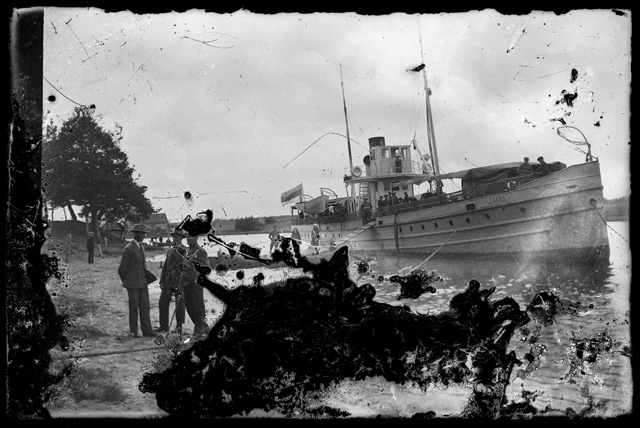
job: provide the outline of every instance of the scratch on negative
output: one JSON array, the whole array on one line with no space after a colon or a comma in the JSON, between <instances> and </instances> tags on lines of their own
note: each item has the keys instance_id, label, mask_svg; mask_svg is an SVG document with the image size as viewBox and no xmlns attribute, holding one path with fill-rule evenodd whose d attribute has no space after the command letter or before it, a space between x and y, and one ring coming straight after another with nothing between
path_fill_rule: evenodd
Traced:
<instances>
[{"instance_id":1,"label":"scratch on negative","mask_svg":"<svg viewBox=\"0 0 640 428\"><path fill-rule=\"evenodd\" d=\"M219 39L215 39L208 41L204 41L195 39L188 36L183 36L180 38L185 38L193 41L198 42L210 47L222 49L227 49L232 47L235 45L225 47L221 46L217 46L211 45L208 43L212 43L218 40Z\"/></svg>"},{"instance_id":2,"label":"scratch on negative","mask_svg":"<svg viewBox=\"0 0 640 428\"><path fill-rule=\"evenodd\" d=\"M539 79L547 77L560 73L564 72L565 71L569 69L563 69L563 70L553 73L543 76L536 78Z\"/></svg>"},{"instance_id":3,"label":"scratch on negative","mask_svg":"<svg viewBox=\"0 0 640 428\"><path fill-rule=\"evenodd\" d=\"M69 26L67 22L67 25L78 41L80 43L88 58L89 59L91 59L91 57L88 53L88 52L79 38L70 25ZM95 68L95 65L94 66Z\"/></svg>"}]
</instances>

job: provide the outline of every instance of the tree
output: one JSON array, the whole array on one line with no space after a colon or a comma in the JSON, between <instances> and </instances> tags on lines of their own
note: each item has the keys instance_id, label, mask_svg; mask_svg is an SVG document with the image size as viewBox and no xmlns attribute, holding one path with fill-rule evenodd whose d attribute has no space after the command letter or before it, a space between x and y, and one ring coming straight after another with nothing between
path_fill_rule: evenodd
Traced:
<instances>
[{"instance_id":1,"label":"tree","mask_svg":"<svg viewBox=\"0 0 640 428\"><path fill-rule=\"evenodd\" d=\"M98 224L107 212L111 218L123 218L136 221L147 218L154 210L149 199L145 197L146 187L138 183L134 175L134 170L129 164L127 156L119 147L122 129L118 124L115 131L108 131L99 126L91 109L76 107L71 117L64 121L59 130L51 121L47 126L43 147L43 169L46 175L46 197L54 207L70 207L72 203L82 207L81 214L90 220L90 229L100 238ZM71 215L75 218L75 214L70 210Z\"/></svg>"}]
</instances>

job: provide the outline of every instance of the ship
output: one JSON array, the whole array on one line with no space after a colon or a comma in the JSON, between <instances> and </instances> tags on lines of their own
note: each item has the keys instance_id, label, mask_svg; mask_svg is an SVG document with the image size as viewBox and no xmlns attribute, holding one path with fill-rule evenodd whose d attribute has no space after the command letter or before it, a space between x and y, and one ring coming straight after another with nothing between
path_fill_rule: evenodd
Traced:
<instances>
[{"instance_id":1,"label":"ship","mask_svg":"<svg viewBox=\"0 0 640 428\"><path fill-rule=\"evenodd\" d=\"M603 188L599 161L591 152L591 144L579 129L569 126L557 127L557 134L577 146L586 146L585 162L573 165L552 161L530 162L530 170L521 170L521 161L476 167L444 174L439 169L426 69L422 67L425 85L427 131L429 154L425 154L415 139L404 144L388 143L383 135L369 138L369 152L360 165L354 165L351 153L347 109L344 105L349 161L343 177L347 197L338 197L331 189L321 188L321 194L315 198L305 194L301 183L281 196L282 204L291 203L292 229L294 237L299 235L302 248L316 253L348 245L352 251L411 253L446 256L459 255L591 262L596 261L609 263L609 244L604 212ZM576 142L563 135L566 128L574 128L584 139ZM443 180L452 180L459 191L446 193L443 189ZM420 193L416 192L421 183L428 183L428 191ZM371 213L362 211L363 204L371 206Z\"/></svg>"}]
</instances>

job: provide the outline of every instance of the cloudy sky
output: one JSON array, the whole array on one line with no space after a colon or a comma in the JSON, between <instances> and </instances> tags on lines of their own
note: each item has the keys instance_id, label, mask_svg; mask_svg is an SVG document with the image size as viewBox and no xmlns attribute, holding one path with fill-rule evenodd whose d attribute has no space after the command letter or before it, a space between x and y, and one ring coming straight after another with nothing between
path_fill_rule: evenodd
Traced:
<instances>
[{"instance_id":1,"label":"cloudy sky","mask_svg":"<svg viewBox=\"0 0 640 428\"><path fill-rule=\"evenodd\" d=\"M77 105L95 105L102 126L112 130L116 123L123 127L122 149L127 153L155 207L175 221L209 208L220 218L289 214L289 208L280 206L280 194L303 181L305 193L316 197L323 186L345 195L342 179L348 160L346 139L330 133L346 134L341 87L341 68L348 111L354 165L362 164L369 137L384 136L389 144L408 144L415 137L423 149L427 149L423 74L407 71L421 64L421 36L429 84L441 170L448 172L496 163L519 161L525 156L573 164L583 162L585 156L556 134L560 119L584 132L596 157L600 158L605 198L629 195L631 19L630 11L580 10L561 15L550 12L533 12L525 16L503 15L491 10L446 14L396 14L376 16L345 14L257 14L246 11L224 14L197 12L139 15L128 12L106 13L98 9L49 8L45 10L43 102L46 120L63 121ZM571 106L564 102L563 93L578 94ZM196 198L188 205L181 196L188 189ZM580 134L564 134L577 141Z\"/></svg>"}]
</instances>

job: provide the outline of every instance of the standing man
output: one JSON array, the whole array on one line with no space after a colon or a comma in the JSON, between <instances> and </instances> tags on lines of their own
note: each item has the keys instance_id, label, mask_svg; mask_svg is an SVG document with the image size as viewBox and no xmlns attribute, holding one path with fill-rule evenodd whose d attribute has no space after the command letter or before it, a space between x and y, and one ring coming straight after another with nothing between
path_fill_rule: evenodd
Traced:
<instances>
[{"instance_id":1,"label":"standing man","mask_svg":"<svg viewBox=\"0 0 640 428\"><path fill-rule=\"evenodd\" d=\"M88 236L87 242L88 258L88 263L90 264L94 263L94 258L95 242L93 237L94 233L89 231Z\"/></svg>"},{"instance_id":2,"label":"standing man","mask_svg":"<svg viewBox=\"0 0 640 428\"><path fill-rule=\"evenodd\" d=\"M146 267L144 251L141 244L146 234L145 225L136 223L130 231L133 233L133 238L125 247L122 254L122 258L118 270L119 276L123 283L123 287L127 289L129 308L129 336L136 338L141 337L138 331L138 316L140 319L141 329L144 337L152 337L157 336L153 331L150 319L150 309L149 296L145 271Z\"/></svg>"},{"instance_id":3,"label":"standing man","mask_svg":"<svg viewBox=\"0 0 640 428\"><path fill-rule=\"evenodd\" d=\"M195 268L193 262L197 262L198 264L208 266L209 264L206 251L197 244L197 236L191 236L190 234L186 236L188 246L185 256L186 263L180 279L180 283L185 303L186 309L194 325L194 336L208 334L209 328L206 322L206 310L204 300L203 286L199 285L197 281L199 274Z\"/></svg>"},{"instance_id":4,"label":"standing man","mask_svg":"<svg viewBox=\"0 0 640 428\"><path fill-rule=\"evenodd\" d=\"M171 233L174 243L168 250L159 281L160 286L162 291L159 300L159 317L160 327L154 330L157 332L168 332L169 328L169 309L172 298L175 298L175 313L177 325L175 330L178 334L182 334L182 326L185 321L185 306L184 299L180 285L180 278L183 270L187 268L183 254L186 254L187 247L183 245L182 241L185 236L183 231L177 228Z\"/></svg>"},{"instance_id":5,"label":"standing man","mask_svg":"<svg viewBox=\"0 0 640 428\"><path fill-rule=\"evenodd\" d=\"M524 163L523 163L517 168L516 172L519 174L523 175L527 175L532 173L532 167L530 163L529 165L529 159L528 157L524 157Z\"/></svg>"},{"instance_id":6,"label":"standing man","mask_svg":"<svg viewBox=\"0 0 640 428\"><path fill-rule=\"evenodd\" d=\"M370 221L372 213L372 209L371 205L368 201L367 197L363 197L363 202L360 208L361 213L363 221L363 225L367 224Z\"/></svg>"},{"instance_id":7,"label":"standing man","mask_svg":"<svg viewBox=\"0 0 640 428\"><path fill-rule=\"evenodd\" d=\"M542 156L540 156L537 160L540 164L536 171L540 174L540 178L546 176L550 174L549 166L548 165L544 160Z\"/></svg>"}]
</instances>

